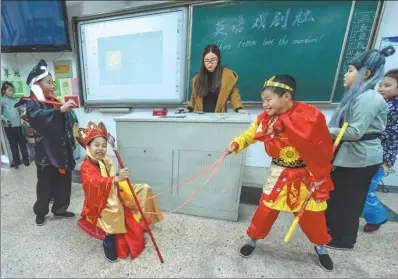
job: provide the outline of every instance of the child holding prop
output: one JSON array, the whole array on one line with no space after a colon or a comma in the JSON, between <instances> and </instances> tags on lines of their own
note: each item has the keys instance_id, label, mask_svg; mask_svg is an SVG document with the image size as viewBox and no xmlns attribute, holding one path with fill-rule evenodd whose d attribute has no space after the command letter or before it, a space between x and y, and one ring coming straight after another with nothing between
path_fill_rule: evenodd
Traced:
<instances>
[{"instance_id":1,"label":"child holding prop","mask_svg":"<svg viewBox=\"0 0 398 279\"><path fill-rule=\"evenodd\" d=\"M240 256L249 257L255 249L257 240L265 238L270 231L280 211L291 212L296 215L312 189L313 193L299 222L300 226L311 242L315 244L315 251L319 258L320 266L328 271L333 271L333 263L324 246L332 239L327 230L324 212L329 194L333 187L330 177L332 167L331 162L333 158L333 146L324 115L316 108L310 105L293 101L296 85L294 78L288 75L279 75L271 78L265 82L261 95L264 110L251 125L249 129L233 140L228 147L227 153L238 153L252 144L259 141L264 143L265 150L272 159L271 165L259 204L247 232L249 240L240 250Z\"/></svg>"},{"instance_id":2,"label":"child holding prop","mask_svg":"<svg viewBox=\"0 0 398 279\"><path fill-rule=\"evenodd\" d=\"M126 181L129 177L129 172L127 168L121 169L119 175L116 175L116 171L111 161L107 156L108 134L106 128L102 122L98 124L90 122L87 128L83 129L79 129L77 140L87 152L87 157L84 161L81 167L81 176L82 184L85 195L85 199L81 218L78 223L80 227L90 235L96 238L103 240L103 245L105 256L109 261L114 262L119 258L127 258L130 253L132 259L137 257L143 250L145 245L144 240L143 224L140 227L141 217L137 211L137 207L133 199L131 191ZM162 220L163 217L149 185L145 184L136 184L134 189L142 207L145 212L156 212L148 222L153 224Z\"/></svg>"},{"instance_id":3,"label":"child holding prop","mask_svg":"<svg viewBox=\"0 0 398 279\"><path fill-rule=\"evenodd\" d=\"M332 240L327 246L333 249L347 250L353 249L357 239L360 218L364 208L366 198L372 179L376 174L383 161L383 150L380 137L387 124L388 107L381 94L374 90L375 86L383 80L386 57L395 53L394 47L388 47L382 50L370 50L352 60L344 77L344 85L346 91L341 102L332 115L329 125L330 133L334 139L340 131L342 123L348 122L349 126L342 139L342 143L333 162L334 169L331 174L335 190L331 193L326 214L328 227Z\"/></svg>"}]
</instances>

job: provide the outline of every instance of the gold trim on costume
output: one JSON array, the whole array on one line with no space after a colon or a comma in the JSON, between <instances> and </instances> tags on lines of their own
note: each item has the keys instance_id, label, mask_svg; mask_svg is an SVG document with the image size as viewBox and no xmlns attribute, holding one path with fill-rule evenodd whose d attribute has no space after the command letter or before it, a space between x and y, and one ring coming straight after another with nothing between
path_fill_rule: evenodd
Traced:
<instances>
[{"instance_id":1,"label":"gold trim on costume","mask_svg":"<svg viewBox=\"0 0 398 279\"><path fill-rule=\"evenodd\" d=\"M295 168L306 167L306 166L303 160L299 160L292 162L287 163L282 160L278 159L272 158L272 163L274 163L276 165L287 168Z\"/></svg>"},{"instance_id":2,"label":"gold trim on costume","mask_svg":"<svg viewBox=\"0 0 398 279\"><path fill-rule=\"evenodd\" d=\"M269 86L282 88L293 92L295 90L289 86L282 83L276 82L273 81L275 77L275 76L271 77L270 79L266 80L263 86L264 87Z\"/></svg>"}]
</instances>

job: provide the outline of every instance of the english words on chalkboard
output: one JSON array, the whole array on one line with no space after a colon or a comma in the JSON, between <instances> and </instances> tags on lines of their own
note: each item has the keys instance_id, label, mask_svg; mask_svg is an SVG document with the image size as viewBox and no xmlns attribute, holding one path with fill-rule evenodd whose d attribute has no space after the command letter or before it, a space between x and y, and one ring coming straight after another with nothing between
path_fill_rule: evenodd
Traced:
<instances>
[{"instance_id":1,"label":"english words on chalkboard","mask_svg":"<svg viewBox=\"0 0 398 279\"><path fill-rule=\"evenodd\" d=\"M304 45L315 44L320 43L325 36L326 35L322 34L316 37L310 36L305 37L301 38L295 37L289 38L287 34L279 38L271 38L265 37L262 41L254 40L247 40L242 36L239 41L235 43L227 44L225 43L225 39L221 40L218 40L216 44L217 44L221 51L225 51L230 50L234 48L242 49L246 48L261 47L277 46L298 45Z\"/></svg>"}]
</instances>

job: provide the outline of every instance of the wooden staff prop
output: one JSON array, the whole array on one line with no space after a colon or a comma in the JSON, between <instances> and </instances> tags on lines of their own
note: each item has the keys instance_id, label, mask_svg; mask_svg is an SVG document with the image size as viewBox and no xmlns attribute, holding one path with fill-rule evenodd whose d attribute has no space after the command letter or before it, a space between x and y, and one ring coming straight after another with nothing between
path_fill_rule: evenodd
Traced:
<instances>
[{"instance_id":1,"label":"wooden staff prop","mask_svg":"<svg viewBox=\"0 0 398 279\"><path fill-rule=\"evenodd\" d=\"M141 216L149 234L152 242L156 250L158 256L161 263L165 263L162 257L158 247L152 233L148 223L145 217L137 197L130 181L130 179L126 179L129 186L134 199ZM123 169L124 165L117 150L115 146L115 139L109 132L108 135L108 141L112 148L117 158L120 168Z\"/></svg>"},{"instance_id":2,"label":"wooden staff prop","mask_svg":"<svg viewBox=\"0 0 398 279\"><path fill-rule=\"evenodd\" d=\"M289 241L293 233L295 228L304 212L309 201L315 191L315 183L312 183L310 190L306 198L294 220L285 236L284 241L287 242ZM346 122L345 122L340 131L333 145L333 153L335 152L345 132L348 127L348 123Z\"/></svg>"}]
</instances>

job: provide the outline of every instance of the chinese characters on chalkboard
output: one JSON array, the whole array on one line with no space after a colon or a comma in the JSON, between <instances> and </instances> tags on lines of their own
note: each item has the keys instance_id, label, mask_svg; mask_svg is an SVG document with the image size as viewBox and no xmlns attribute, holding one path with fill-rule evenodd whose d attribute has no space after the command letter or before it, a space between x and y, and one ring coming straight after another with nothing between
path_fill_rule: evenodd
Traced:
<instances>
[{"instance_id":1,"label":"chinese characters on chalkboard","mask_svg":"<svg viewBox=\"0 0 398 279\"><path fill-rule=\"evenodd\" d=\"M284 29L288 28L291 11L292 10L288 9L284 12L277 11L272 15L267 11L259 13L257 17L250 19L251 18L246 19L243 15L239 15L229 26L223 19L217 22L213 35L216 36L222 35L223 36L228 36L228 25L230 30L234 34L238 34L243 32L246 25L252 28L257 28L265 31L267 27L272 28L280 28ZM312 10L308 9L305 10L301 9L295 16L291 22L291 26L299 26L306 22L316 22L312 14Z\"/></svg>"},{"instance_id":2,"label":"chinese characters on chalkboard","mask_svg":"<svg viewBox=\"0 0 398 279\"><path fill-rule=\"evenodd\" d=\"M354 18L352 23L351 32L347 42L347 48L345 60L344 64L343 69L340 74L343 75L345 74L348 68L350 61L354 58L366 51L373 23L374 12L365 12L355 13Z\"/></svg>"}]
</instances>

